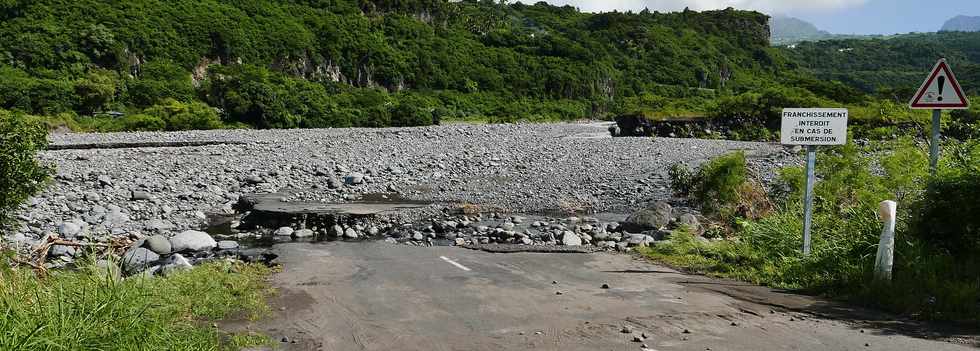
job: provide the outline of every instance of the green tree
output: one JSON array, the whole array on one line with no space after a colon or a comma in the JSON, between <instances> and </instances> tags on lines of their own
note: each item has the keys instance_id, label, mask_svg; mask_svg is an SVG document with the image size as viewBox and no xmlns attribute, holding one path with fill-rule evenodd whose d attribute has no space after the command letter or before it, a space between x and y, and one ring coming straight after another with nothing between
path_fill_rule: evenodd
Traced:
<instances>
[{"instance_id":1,"label":"green tree","mask_svg":"<svg viewBox=\"0 0 980 351\"><path fill-rule=\"evenodd\" d=\"M7 223L13 218L14 212L23 201L42 189L51 171L47 166L40 164L35 156L36 152L46 147L47 143L47 131L44 125L38 118L19 113L0 110L0 224Z\"/></svg>"}]
</instances>

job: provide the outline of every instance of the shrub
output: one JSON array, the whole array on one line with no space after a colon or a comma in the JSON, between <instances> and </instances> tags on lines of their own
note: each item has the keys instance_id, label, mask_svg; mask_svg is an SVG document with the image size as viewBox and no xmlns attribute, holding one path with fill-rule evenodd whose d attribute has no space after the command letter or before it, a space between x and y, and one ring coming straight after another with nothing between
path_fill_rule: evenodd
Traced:
<instances>
[{"instance_id":1,"label":"shrub","mask_svg":"<svg viewBox=\"0 0 980 351\"><path fill-rule=\"evenodd\" d=\"M121 118L118 124L122 131L159 131L167 128L167 123L162 118L155 116L143 114L136 114L132 115L128 115Z\"/></svg>"},{"instance_id":2,"label":"shrub","mask_svg":"<svg viewBox=\"0 0 980 351\"><path fill-rule=\"evenodd\" d=\"M777 136L776 131L780 128L781 112L783 108L792 107L804 107L833 106L834 104L819 98L809 91L798 88L791 88L773 87L757 92L751 92L723 98L709 114L714 119L720 124L731 128L731 138L739 140L772 140Z\"/></svg>"},{"instance_id":3,"label":"shrub","mask_svg":"<svg viewBox=\"0 0 980 351\"><path fill-rule=\"evenodd\" d=\"M747 161L743 152L737 152L716 158L703 165L696 174L692 175L684 166L676 165L669 172L672 182L672 186L678 194L689 194L692 201L708 215L712 215L723 221L731 221L738 217L755 219L763 216L772 210L772 205L765 192L758 183L750 177L747 167Z\"/></svg>"},{"instance_id":4,"label":"shrub","mask_svg":"<svg viewBox=\"0 0 980 351\"><path fill-rule=\"evenodd\" d=\"M0 110L0 224L7 222L11 219L14 212L22 202L42 188L50 173L50 169L40 164L34 155L37 151L46 147L47 143L47 131L44 124L38 119L27 115Z\"/></svg>"},{"instance_id":5,"label":"shrub","mask_svg":"<svg viewBox=\"0 0 980 351\"><path fill-rule=\"evenodd\" d=\"M160 104L144 110L144 114L161 119L166 123L166 129L171 131L184 130L204 130L221 128L223 125L220 118L215 110L206 104L198 102L183 103L173 99L166 99Z\"/></svg>"},{"instance_id":6,"label":"shrub","mask_svg":"<svg viewBox=\"0 0 980 351\"><path fill-rule=\"evenodd\" d=\"M925 193L921 211L916 219L915 232L922 240L951 253L956 257L963 257L980 252L980 190L980 141L973 141L965 144L955 145L944 150L947 155L937 176L930 178Z\"/></svg>"}]
</instances>

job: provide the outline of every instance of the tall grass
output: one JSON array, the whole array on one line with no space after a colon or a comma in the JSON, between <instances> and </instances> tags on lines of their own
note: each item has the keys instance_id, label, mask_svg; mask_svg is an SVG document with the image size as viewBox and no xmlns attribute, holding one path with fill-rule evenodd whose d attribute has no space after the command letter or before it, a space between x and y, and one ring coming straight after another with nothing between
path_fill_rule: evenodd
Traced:
<instances>
[{"instance_id":1,"label":"tall grass","mask_svg":"<svg viewBox=\"0 0 980 351\"><path fill-rule=\"evenodd\" d=\"M819 157L811 255L802 257L802 170L796 167L785 169L773 194L776 210L758 218L749 218L738 213L711 211L720 207L743 208L746 197L737 194L742 188L731 184L742 180L742 171L711 172L721 162L738 167L744 163L731 161L743 156L730 155L710 163L691 179L680 177L682 186L715 184L712 189L731 194L709 197L711 204L702 204L703 197L691 196L692 202L707 210L714 221L738 224L730 227L729 240L713 241L698 240L691 231L680 229L672 234L670 243L643 250L644 254L661 261L701 272L782 288L796 289L841 298L923 319L961 320L980 324L980 249L975 204L961 195L980 192L979 183L975 160L962 155L980 155L980 142L951 147L947 154L969 161L956 163L947 159L938 177L929 177L924 148L908 139L865 148L850 145L825 151ZM872 272L881 226L876 217L877 203L885 199L897 200L900 207L892 282L884 284L874 282ZM942 242L936 242L937 232L945 233ZM944 186L956 179L957 188Z\"/></svg>"},{"instance_id":2,"label":"tall grass","mask_svg":"<svg viewBox=\"0 0 980 351\"><path fill-rule=\"evenodd\" d=\"M56 271L44 279L38 279L30 270L2 267L0 273L0 350L219 350L234 349L236 342L223 342L226 338L208 322L230 317L256 318L267 311L264 300L270 290L265 280L271 269L258 265L213 263L163 278L130 278L120 281L110 272L92 267L77 271Z\"/></svg>"}]
</instances>

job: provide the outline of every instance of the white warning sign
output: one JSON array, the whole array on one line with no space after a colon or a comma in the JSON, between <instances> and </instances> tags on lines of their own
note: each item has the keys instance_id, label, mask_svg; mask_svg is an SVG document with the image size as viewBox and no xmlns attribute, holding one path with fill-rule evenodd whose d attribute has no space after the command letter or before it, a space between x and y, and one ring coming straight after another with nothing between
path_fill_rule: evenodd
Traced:
<instances>
[{"instance_id":1,"label":"white warning sign","mask_svg":"<svg viewBox=\"0 0 980 351\"><path fill-rule=\"evenodd\" d=\"M935 66L923 84L916 93L910 103L911 109L965 109L969 107L969 103L953 73L944 59L940 59Z\"/></svg>"},{"instance_id":2,"label":"white warning sign","mask_svg":"<svg viewBox=\"0 0 980 351\"><path fill-rule=\"evenodd\" d=\"M849 113L847 109L837 108L818 108L814 109L792 108L783 109L781 128L781 143L788 145L844 145L847 140L847 124Z\"/></svg>"}]
</instances>

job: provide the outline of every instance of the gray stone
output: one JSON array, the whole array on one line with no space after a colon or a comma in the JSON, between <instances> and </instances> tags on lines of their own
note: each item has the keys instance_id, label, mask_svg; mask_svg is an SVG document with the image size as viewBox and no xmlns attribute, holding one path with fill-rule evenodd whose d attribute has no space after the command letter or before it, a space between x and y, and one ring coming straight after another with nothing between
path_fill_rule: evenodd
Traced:
<instances>
[{"instance_id":1,"label":"gray stone","mask_svg":"<svg viewBox=\"0 0 980 351\"><path fill-rule=\"evenodd\" d=\"M501 225L501 228L507 231L510 231L514 229L515 228L515 224L510 222L506 222Z\"/></svg>"},{"instance_id":2,"label":"gray stone","mask_svg":"<svg viewBox=\"0 0 980 351\"><path fill-rule=\"evenodd\" d=\"M210 250L216 247L217 244L211 236L203 232L190 230L178 234L171 238L170 239L173 252L194 251L201 251Z\"/></svg>"},{"instance_id":3,"label":"gray stone","mask_svg":"<svg viewBox=\"0 0 980 351\"><path fill-rule=\"evenodd\" d=\"M358 238L358 234L356 230L352 228L347 228L344 232L344 237L350 239L354 239Z\"/></svg>"},{"instance_id":4,"label":"gray stone","mask_svg":"<svg viewBox=\"0 0 980 351\"><path fill-rule=\"evenodd\" d=\"M294 230L290 227L282 227L278 229L274 232L275 237L276 236L292 236L294 232Z\"/></svg>"},{"instance_id":5,"label":"gray stone","mask_svg":"<svg viewBox=\"0 0 980 351\"><path fill-rule=\"evenodd\" d=\"M412 239L417 241L421 241L425 238L424 237L421 232L416 232L412 235Z\"/></svg>"},{"instance_id":6,"label":"gray stone","mask_svg":"<svg viewBox=\"0 0 980 351\"><path fill-rule=\"evenodd\" d=\"M239 248L240 244L236 241L228 240L217 241L217 248L221 250L233 250Z\"/></svg>"},{"instance_id":7,"label":"gray stone","mask_svg":"<svg viewBox=\"0 0 980 351\"><path fill-rule=\"evenodd\" d=\"M105 215L102 222L105 226L110 228L119 226L127 223L130 221L130 217L124 213L117 211L112 211Z\"/></svg>"},{"instance_id":8,"label":"gray stone","mask_svg":"<svg viewBox=\"0 0 980 351\"><path fill-rule=\"evenodd\" d=\"M656 239L648 235L642 234L631 234L627 242L629 246L640 246L644 247L654 243Z\"/></svg>"},{"instance_id":9,"label":"gray stone","mask_svg":"<svg viewBox=\"0 0 980 351\"><path fill-rule=\"evenodd\" d=\"M158 219L153 219L148 221L145 227L147 230L161 232L174 229L176 226L172 222L164 220Z\"/></svg>"},{"instance_id":10,"label":"gray stone","mask_svg":"<svg viewBox=\"0 0 980 351\"><path fill-rule=\"evenodd\" d=\"M142 246L149 249L154 252L161 255L168 254L172 252L172 246L170 241L165 237L161 235L154 235L152 236L146 237Z\"/></svg>"},{"instance_id":11,"label":"gray stone","mask_svg":"<svg viewBox=\"0 0 980 351\"><path fill-rule=\"evenodd\" d=\"M144 191L133 190L132 192L131 190L131 200L136 201L142 201L151 200L152 196L148 192Z\"/></svg>"},{"instance_id":12,"label":"gray stone","mask_svg":"<svg viewBox=\"0 0 980 351\"><path fill-rule=\"evenodd\" d=\"M141 247L136 247L128 250L123 256L121 262L124 270L130 274L138 273L146 269L161 258L160 256L151 250Z\"/></svg>"},{"instance_id":13,"label":"gray stone","mask_svg":"<svg viewBox=\"0 0 980 351\"><path fill-rule=\"evenodd\" d=\"M682 226L686 227L691 230L697 235L701 235L703 233L703 229L698 218L692 214L688 213L680 216L677 221L678 226Z\"/></svg>"},{"instance_id":14,"label":"gray stone","mask_svg":"<svg viewBox=\"0 0 980 351\"><path fill-rule=\"evenodd\" d=\"M76 255L76 248L72 246L62 245L52 245L49 250L49 256L53 257L66 256L70 257Z\"/></svg>"},{"instance_id":15,"label":"gray stone","mask_svg":"<svg viewBox=\"0 0 980 351\"><path fill-rule=\"evenodd\" d=\"M578 235L571 231L566 231L562 233L561 242L562 244L568 246L578 246L582 245L582 238L578 236Z\"/></svg>"},{"instance_id":16,"label":"gray stone","mask_svg":"<svg viewBox=\"0 0 980 351\"><path fill-rule=\"evenodd\" d=\"M105 187L112 186L112 182L111 178L107 175L101 175L97 177L97 181L98 181L101 187Z\"/></svg>"},{"instance_id":17,"label":"gray stone","mask_svg":"<svg viewBox=\"0 0 980 351\"><path fill-rule=\"evenodd\" d=\"M302 229L295 231L292 235L297 238L305 238L314 236L314 231L309 229Z\"/></svg>"},{"instance_id":18,"label":"gray stone","mask_svg":"<svg viewBox=\"0 0 980 351\"><path fill-rule=\"evenodd\" d=\"M264 180L260 177L256 175L253 175L246 177L245 181L249 184L255 185L259 184L264 183Z\"/></svg>"},{"instance_id":19,"label":"gray stone","mask_svg":"<svg viewBox=\"0 0 980 351\"><path fill-rule=\"evenodd\" d=\"M85 193L84 198L86 201L90 201L94 202L101 201L102 197L101 195L95 192L89 192Z\"/></svg>"},{"instance_id":20,"label":"gray stone","mask_svg":"<svg viewBox=\"0 0 980 351\"><path fill-rule=\"evenodd\" d=\"M336 189L341 187L342 183L332 174L330 174L327 179L327 184L328 188L332 189Z\"/></svg>"},{"instance_id":21,"label":"gray stone","mask_svg":"<svg viewBox=\"0 0 980 351\"><path fill-rule=\"evenodd\" d=\"M71 239L75 238L81 231L81 226L75 223L71 222L64 222L59 225L58 231L60 236L64 238Z\"/></svg>"},{"instance_id":22,"label":"gray stone","mask_svg":"<svg viewBox=\"0 0 980 351\"><path fill-rule=\"evenodd\" d=\"M379 234L380 232L380 230L375 226L370 226L367 230L368 234L371 236L375 236Z\"/></svg>"},{"instance_id":23,"label":"gray stone","mask_svg":"<svg viewBox=\"0 0 980 351\"><path fill-rule=\"evenodd\" d=\"M161 265L159 270L161 275L166 276L178 271L191 269L194 267L189 260L180 254L173 254L166 259L164 264Z\"/></svg>"},{"instance_id":24,"label":"gray stone","mask_svg":"<svg viewBox=\"0 0 980 351\"><path fill-rule=\"evenodd\" d=\"M349 185L358 185L363 183L364 181L364 175L360 173L353 173L343 178L345 179L345 183Z\"/></svg>"},{"instance_id":25,"label":"gray stone","mask_svg":"<svg viewBox=\"0 0 980 351\"><path fill-rule=\"evenodd\" d=\"M664 229L670 224L672 217L672 208L667 202L659 202L652 207L638 211L629 216L621 225L624 230L634 232L640 232L648 230L657 230Z\"/></svg>"}]
</instances>

